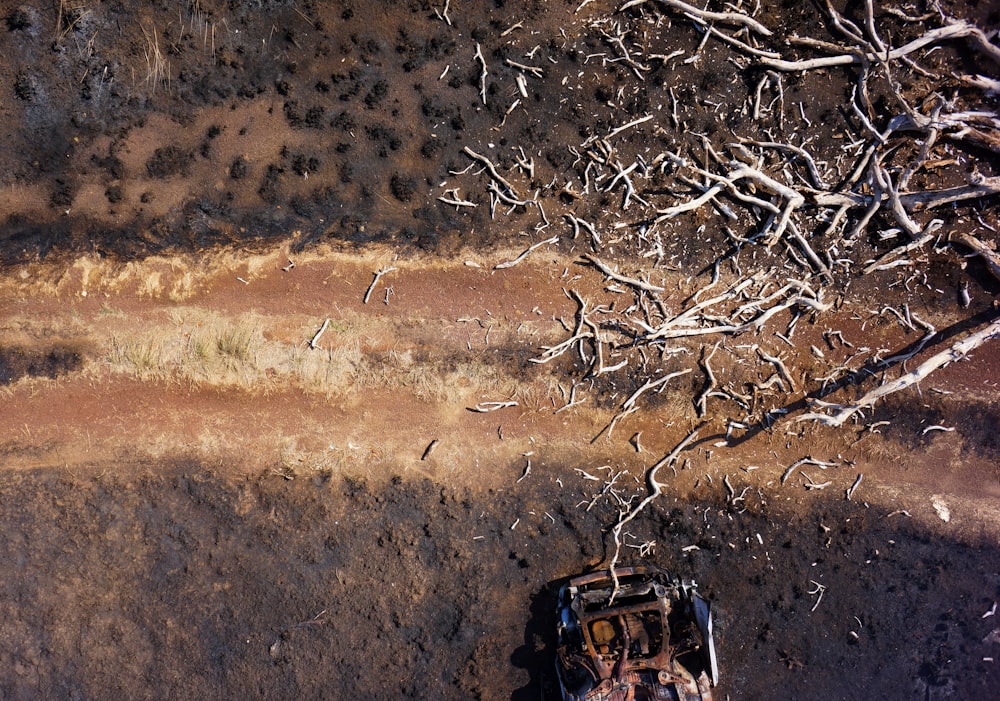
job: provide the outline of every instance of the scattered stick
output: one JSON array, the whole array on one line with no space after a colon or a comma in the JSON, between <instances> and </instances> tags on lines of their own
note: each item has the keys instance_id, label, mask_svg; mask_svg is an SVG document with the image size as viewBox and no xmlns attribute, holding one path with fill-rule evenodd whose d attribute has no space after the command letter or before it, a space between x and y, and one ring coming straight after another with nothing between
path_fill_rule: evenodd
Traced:
<instances>
[{"instance_id":1,"label":"scattered stick","mask_svg":"<svg viewBox=\"0 0 1000 701\"><path fill-rule=\"evenodd\" d=\"M850 501L852 498L854 493L859 486L862 482L863 478L863 474L859 473L853 484L846 490L845 494L846 500Z\"/></svg>"},{"instance_id":2,"label":"scattered stick","mask_svg":"<svg viewBox=\"0 0 1000 701\"><path fill-rule=\"evenodd\" d=\"M544 72L543 68L522 64L509 59L506 59L506 64L512 67L538 78L544 78Z\"/></svg>"},{"instance_id":3,"label":"scattered stick","mask_svg":"<svg viewBox=\"0 0 1000 701\"><path fill-rule=\"evenodd\" d=\"M790 393L798 390L795 382L784 363L779 357L768 355L760 346L755 346L755 350L761 359L774 365L782 379L787 383Z\"/></svg>"},{"instance_id":4,"label":"scattered stick","mask_svg":"<svg viewBox=\"0 0 1000 701\"><path fill-rule=\"evenodd\" d=\"M439 10L435 7L434 11L438 18L446 22L450 26L452 25L452 21L448 15L449 9L450 0L445 0L443 9Z\"/></svg>"},{"instance_id":5,"label":"scattered stick","mask_svg":"<svg viewBox=\"0 0 1000 701\"><path fill-rule=\"evenodd\" d=\"M463 198L458 195L458 188L455 188L445 191L444 195L438 197L438 200L444 203L458 208L465 207L474 208L478 206L476 203Z\"/></svg>"},{"instance_id":6,"label":"scattered stick","mask_svg":"<svg viewBox=\"0 0 1000 701\"><path fill-rule=\"evenodd\" d=\"M707 346L702 346L702 357L699 363L706 377L705 384L702 391L695 401L695 405L698 417L704 417L706 413L706 406L708 397L715 394L714 389L716 385L716 379L709 363L721 343L717 342L712 348L711 352L707 352Z\"/></svg>"},{"instance_id":7,"label":"scattered stick","mask_svg":"<svg viewBox=\"0 0 1000 701\"><path fill-rule=\"evenodd\" d=\"M800 470L800 474L805 477L807 481L804 487L808 490L820 490L824 489L832 484L832 482L828 481L821 483L817 483L807 474Z\"/></svg>"},{"instance_id":8,"label":"scattered stick","mask_svg":"<svg viewBox=\"0 0 1000 701\"><path fill-rule=\"evenodd\" d=\"M659 293L664 292L665 288L635 278L631 278L617 273L595 256L584 254L583 258L590 263L606 276L616 281L646 292Z\"/></svg>"},{"instance_id":9,"label":"scattered stick","mask_svg":"<svg viewBox=\"0 0 1000 701\"><path fill-rule=\"evenodd\" d=\"M816 600L810 611L813 612L817 609L823 597L823 595L827 588L826 586L819 583L814 580L809 581L815 586L812 591L807 592L808 595L818 595Z\"/></svg>"},{"instance_id":10,"label":"scattered stick","mask_svg":"<svg viewBox=\"0 0 1000 701\"><path fill-rule=\"evenodd\" d=\"M661 386L671 379L690 373L693 371L689 368L678 372L669 373L658 379L647 381L623 402L618 412L611 420L594 438L591 442L595 441L606 432L609 440L617 423L638 410L637 400L643 393ZM637 452L642 452L639 443L639 432L633 436L633 444Z\"/></svg>"},{"instance_id":11,"label":"scattered stick","mask_svg":"<svg viewBox=\"0 0 1000 701\"><path fill-rule=\"evenodd\" d=\"M486 413L506 408L519 406L517 401L506 401L504 402L485 402L479 403L474 407L470 408L469 411L480 413Z\"/></svg>"},{"instance_id":12,"label":"scattered stick","mask_svg":"<svg viewBox=\"0 0 1000 701\"><path fill-rule=\"evenodd\" d=\"M309 343L309 347L316 350L319 339L331 323L331 319L326 319L323 323L321 327L312 338Z\"/></svg>"},{"instance_id":13,"label":"scattered stick","mask_svg":"<svg viewBox=\"0 0 1000 701\"><path fill-rule=\"evenodd\" d=\"M531 470L531 462L529 458L526 462L526 465L523 471L521 476L517 479L515 483L518 484L526 478L530 474Z\"/></svg>"},{"instance_id":14,"label":"scattered stick","mask_svg":"<svg viewBox=\"0 0 1000 701\"><path fill-rule=\"evenodd\" d=\"M473 151L468 147L464 147L463 152L467 154L470 158L479 162L485 166L491 178L506 189L506 193L510 195L518 204L522 203L521 197L516 193L515 188L504 178L500 175L495 166L488 158Z\"/></svg>"},{"instance_id":15,"label":"scattered stick","mask_svg":"<svg viewBox=\"0 0 1000 701\"><path fill-rule=\"evenodd\" d=\"M798 463L794 463L787 468L783 474L780 480L780 484L784 485L794 471L801 463L797 462Z\"/></svg>"},{"instance_id":16,"label":"scattered stick","mask_svg":"<svg viewBox=\"0 0 1000 701\"><path fill-rule=\"evenodd\" d=\"M555 244L560 240L558 236L554 236L550 238L536 243L529 247L514 259L495 265L493 269L497 270L510 268L515 266L524 260L530 254L539 248L546 245Z\"/></svg>"},{"instance_id":17,"label":"scattered stick","mask_svg":"<svg viewBox=\"0 0 1000 701\"><path fill-rule=\"evenodd\" d=\"M478 60L481 64L480 85L480 93L481 99L484 105L487 105L486 80L488 73L487 67L480 44L477 41L476 46L476 52L474 55L474 59Z\"/></svg>"},{"instance_id":18,"label":"scattered stick","mask_svg":"<svg viewBox=\"0 0 1000 701\"><path fill-rule=\"evenodd\" d=\"M439 445L440 441L438 439L434 439L428 444L423 453L420 459L421 461L425 461L431 454L435 448Z\"/></svg>"},{"instance_id":19,"label":"scattered stick","mask_svg":"<svg viewBox=\"0 0 1000 701\"><path fill-rule=\"evenodd\" d=\"M398 270L394 267L387 268L381 269L374 273L374 278L366 292L363 299L363 304L367 304L378 282L383 275Z\"/></svg>"},{"instance_id":20,"label":"scattered stick","mask_svg":"<svg viewBox=\"0 0 1000 701\"><path fill-rule=\"evenodd\" d=\"M655 115L646 115L646 116L636 119L628 123L614 129L604 138L610 139L631 128L637 126L653 119Z\"/></svg>"},{"instance_id":21,"label":"scattered stick","mask_svg":"<svg viewBox=\"0 0 1000 701\"><path fill-rule=\"evenodd\" d=\"M637 453L641 453L642 449L640 440L641 438L641 431L635 433L630 440L630 442L634 448Z\"/></svg>"}]
</instances>

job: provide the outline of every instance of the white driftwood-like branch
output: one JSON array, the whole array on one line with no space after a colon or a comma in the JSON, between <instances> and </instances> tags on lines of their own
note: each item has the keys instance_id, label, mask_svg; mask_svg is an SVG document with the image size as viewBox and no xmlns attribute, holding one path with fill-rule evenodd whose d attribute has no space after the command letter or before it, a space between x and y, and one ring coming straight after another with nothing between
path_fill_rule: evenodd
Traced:
<instances>
[{"instance_id":1,"label":"white driftwood-like branch","mask_svg":"<svg viewBox=\"0 0 1000 701\"><path fill-rule=\"evenodd\" d=\"M490 401L477 403L474 407L469 408L469 411L476 413L487 413L510 407L518 407L518 401Z\"/></svg>"},{"instance_id":2,"label":"white driftwood-like branch","mask_svg":"<svg viewBox=\"0 0 1000 701\"><path fill-rule=\"evenodd\" d=\"M312 349L316 349L318 346L318 342L320 338L329 326L331 321L328 317L324 322L320 328L312 338L309 342L309 347Z\"/></svg>"},{"instance_id":3,"label":"white driftwood-like branch","mask_svg":"<svg viewBox=\"0 0 1000 701\"><path fill-rule=\"evenodd\" d=\"M877 64L883 61L896 61L929 45L963 37L971 37L976 47L996 60L1000 60L1000 47L993 46L982 30L974 25L960 20L953 20L948 24L932 30L900 47L888 50L884 55L872 52L870 45L864 50L856 49L848 53L811 59L796 60L792 61L765 57L759 59L761 64L778 71L793 72L857 64ZM818 48L825 43L812 40L800 40L795 43L811 45ZM845 47L827 43L828 47L836 47L842 51Z\"/></svg>"},{"instance_id":4,"label":"white driftwood-like branch","mask_svg":"<svg viewBox=\"0 0 1000 701\"><path fill-rule=\"evenodd\" d=\"M476 52L473 58L479 61L481 67L480 80L480 96L483 103L485 106L487 103L487 89L486 82L488 71L484 56L480 45L477 41L476 46Z\"/></svg>"},{"instance_id":5,"label":"white driftwood-like branch","mask_svg":"<svg viewBox=\"0 0 1000 701\"><path fill-rule=\"evenodd\" d=\"M697 438L699 430L696 428L687 435L670 453L655 464L647 471L646 478L650 492L642 501L618 521L612 529L615 548L608 567L614 577L615 568L620 552L621 543L620 538L623 527L634 519L653 501L662 493L663 485L657 478L658 470L673 465L682 451ZM611 598L612 603L618 591L617 579L615 579L616 586Z\"/></svg>"},{"instance_id":6,"label":"white driftwood-like branch","mask_svg":"<svg viewBox=\"0 0 1000 701\"><path fill-rule=\"evenodd\" d=\"M582 257L590 263L607 277L616 281L646 292L657 293L665 292L665 288L638 279L625 276L614 271L610 267L595 256L586 254Z\"/></svg>"},{"instance_id":7,"label":"white driftwood-like branch","mask_svg":"<svg viewBox=\"0 0 1000 701\"><path fill-rule=\"evenodd\" d=\"M951 203L1000 194L1000 176L983 178L980 182L964 186L913 193L900 193L900 201L906 210L912 212L937 207Z\"/></svg>"},{"instance_id":8,"label":"white driftwood-like branch","mask_svg":"<svg viewBox=\"0 0 1000 701\"><path fill-rule=\"evenodd\" d=\"M496 167L489 158L474 151L468 147L464 147L462 151L471 158L484 166L492 179L504 187L513 198L519 201L518 204L522 204L522 199L517 193L515 189L498 171Z\"/></svg>"},{"instance_id":9,"label":"white driftwood-like branch","mask_svg":"<svg viewBox=\"0 0 1000 701\"><path fill-rule=\"evenodd\" d=\"M377 271L374 273L374 277L363 298L363 304L367 304L375 288L381 277L388 273L396 271L398 269L394 267L388 267Z\"/></svg>"},{"instance_id":10,"label":"white driftwood-like branch","mask_svg":"<svg viewBox=\"0 0 1000 701\"><path fill-rule=\"evenodd\" d=\"M771 36L774 32L747 15L739 12L715 12L704 10L679 0L658 0L658 2L691 17L703 20L706 24L717 23L728 25L741 25L763 36ZM645 4L648 0L631 0L618 8L620 12Z\"/></svg>"},{"instance_id":11,"label":"white driftwood-like branch","mask_svg":"<svg viewBox=\"0 0 1000 701\"><path fill-rule=\"evenodd\" d=\"M839 405L823 403L823 407L835 410L833 414L811 413L805 414L797 419L799 421L814 420L825 425L837 427L841 426L856 413L874 405L878 400L896 392L918 384L937 369L966 357L968 353L989 341L1000 336L1000 317L984 328L931 357L912 370L892 381L888 382L869 392L855 402L845 405Z\"/></svg>"},{"instance_id":12,"label":"white driftwood-like branch","mask_svg":"<svg viewBox=\"0 0 1000 701\"><path fill-rule=\"evenodd\" d=\"M605 431L609 440L618 422L637 411L638 409L637 401L640 396L646 392L660 387L671 379L691 373L692 369L688 368L683 370L670 373L655 380L649 380L640 387L624 401L618 412L604 428L595 436L595 440L601 436Z\"/></svg>"},{"instance_id":13,"label":"white driftwood-like branch","mask_svg":"<svg viewBox=\"0 0 1000 701\"><path fill-rule=\"evenodd\" d=\"M505 269L513 267L520 263L530 254L539 248L546 245L555 244L559 242L559 236L553 236L530 246L514 259L500 263L494 266L495 270Z\"/></svg>"}]
</instances>

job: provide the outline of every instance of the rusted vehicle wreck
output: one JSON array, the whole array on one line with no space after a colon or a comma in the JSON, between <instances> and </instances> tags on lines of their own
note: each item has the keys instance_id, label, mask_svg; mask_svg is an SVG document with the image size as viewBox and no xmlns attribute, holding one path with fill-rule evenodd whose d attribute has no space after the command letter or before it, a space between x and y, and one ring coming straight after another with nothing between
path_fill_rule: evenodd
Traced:
<instances>
[{"instance_id":1,"label":"rusted vehicle wreck","mask_svg":"<svg viewBox=\"0 0 1000 701\"><path fill-rule=\"evenodd\" d=\"M556 668L564 701L649 701L665 699L680 701L710 701L718 676L713 637L710 602L697 594L695 582L683 582L652 566L635 566L605 570L572 578L560 591Z\"/></svg>"}]
</instances>

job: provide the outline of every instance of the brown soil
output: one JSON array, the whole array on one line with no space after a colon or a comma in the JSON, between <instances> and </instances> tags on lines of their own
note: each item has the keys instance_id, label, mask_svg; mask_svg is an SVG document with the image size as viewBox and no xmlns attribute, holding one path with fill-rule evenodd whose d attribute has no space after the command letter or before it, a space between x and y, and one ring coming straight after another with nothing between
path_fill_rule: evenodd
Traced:
<instances>
[{"instance_id":1,"label":"brown soil","mask_svg":"<svg viewBox=\"0 0 1000 701\"><path fill-rule=\"evenodd\" d=\"M698 583L719 609L720 698L912 698L987 698L1000 682L996 603L1000 598L1000 357L993 342L877 407L864 421L839 430L795 422L824 375L863 345L892 354L909 349L920 337L872 308L906 303L939 329L915 363L992 317L998 288L979 263L942 249L929 253L922 285L895 271L834 283L838 309L800 326L785 360L804 384L775 425L732 437L725 434L732 407L714 398L701 418L691 401L706 381L690 354L691 373L606 433L607 422L645 377L586 380L569 354L547 365L531 361L566 336L577 309L567 290L613 308L618 294L578 255L591 249L567 235L512 267L493 269L536 242L534 210L493 220L486 197L460 212L438 203L444 180L467 196L483 188L460 149L501 149L506 173L521 145L546 173L533 180L553 224L576 203L544 190L550 174L572 169L566 147L647 112L667 91L646 87L613 110L614 89L630 75L622 63L591 73L587 56L612 49L586 25L606 4L503 2L450 9L451 25L434 14L443 3L88 3L0 3L4 134L0 196L0 512L8 534L0 548L8 574L0 588L0 696L7 698L552 698L555 593L562 579L608 560L608 529L645 489L644 472L698 424L699 439L668 477L664 496L629 525L622 560L648 559ZM702 63L657 68L644 84L677 86L692 130L721 128L694 97L699 90L725 103L727 83L752 91L760 77L741 73L711 42ZM730 245L714 226L697 242L689 235L708 215L698 212L664 240L664 302L676 309L697 285L691 281ZM787 89L814 122L833 121L848 85L810 74ZM517 92L513 67L536 43L546 70L525 108L504 114ZM818 37L823 33L815 7L772 7L775 26ZM571 210L615 232L617 195ZM698 33L649 20L649 35L694 52ZM712 368L721 379L741 374L740 338L719 351ZM998 219L986 201L948 216L950 225ZM480 100L477 41L491 64L487 107ZM638 269L638 252L623 233L620 264ZM783 476L804 455L832 464ZM733 101L723 128L749 134ZM831 396L839 402L874 385L862 381ZM815 148L840 149L836 123ZM854 348L825 343L827 329L839 329ZM997 160L978 153L978 169L992 175ZM565 411L575 382L585 401ZM973 296L967 309L954 293L964 284ZM981 25L998 20L957 7Z\"/></svg>"}]
</instances>

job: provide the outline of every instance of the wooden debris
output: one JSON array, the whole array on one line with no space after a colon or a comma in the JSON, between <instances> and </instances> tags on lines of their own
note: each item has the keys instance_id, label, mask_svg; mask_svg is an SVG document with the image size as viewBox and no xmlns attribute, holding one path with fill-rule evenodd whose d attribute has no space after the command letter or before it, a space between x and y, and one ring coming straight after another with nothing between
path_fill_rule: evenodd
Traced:
<instances>
[{"instance_id":1,"label":"wooden debris","mask_svg":"<svg viewBox=\"0 0 1000 701\"><path fill-rule=\"evenodd\" d=\"M316 350L319 339L326 330L331 323L331 319L326 319L320 328L312 338L309 342L309 347Z\"/></svg>"},{"instance_id":2,"label":"wooden debris","mask_svg":"<svg viewBox=\"0 0 1000 701\"><path fill-rule=\"evenodd\" d=\"M518 406L518 402L514 401L501 401L499 402L482 402L477 404L468 410L477 413L486 413L506 408L514 407Z\"/></svg>"},{"instance_id":3,"label":"wooden debris","mask_svg":"<svg viewBox=\"0 0 1000 701\"><path fill-rule=\"evenodd\" d=\"M373 280L369 286L363 298L363 304L367 304L378 282L384 275L397 270L395 267L390 267L382 269L375 272Z\"/></svg>"},{"instance_id":4,"label":"wooden debris","mask_svg":"<svg viewBox=\"0 0 1000 701\"><path fill-rule=\"evenodd\" d=\"M546 245L557 244L560 240L558 236L553 236L530 246L514 259L500 263L494 266L494 270L498 270L513 267L524 260L530 254L539 248Z\"/></svg>"},{"instance_id":5,"label":"wooden debris","mask_svg":"<svg viewBox=\"0 0 1000 701\"><path fill-rule=\"evenodd\" d=\"M834 414L808 413L799 417L798 421L814 420L826 425L841 426L856 413L873 405L885 396L916 385L939 368L965 358L968 353L989 341L1000 336L1000 316L985 327L957 342L947 349L934 355L922 363L916 368L904 374L895 380L885 383L867 393L853 403L842 405L816 402L817 406L834 410Z\"/></svg>"},{"instance_id":6,"label":"wooden debris","mask_svg":"<svg viewBox=\"0 0 1000 701\"><path fill-rule=\"evenodd\" d=\"M625 525L634 519L654 500L662 493L663 486L657 479L658 471L664 467L673 465L682 451L686 449L698 436L699 429L697 428L692 431L667 455L651 467L646 474L646 479L650 492L639 504L623 515L611 530L615 546L614 551L607 568L614 577L615 566L619 556L621 546L620 535ZM615 578L616 586L611 598L613 602L618 590L618 582Z\"/></svg>"},{"instance_id":7,"label":"wooden debris","mask_svg":"<svg viewBox=\"0 0 1000 701\"><path fill-rule=\"evenodd\" d=\"M851 486L846 490L845 495L846 500L849 501L852 499L854 493L862 482L863 478L863 474L859 473L857 477Z\"/></svg>"},{"instance_id":8,"label":"wooden debris","mask_svg":"<svg viewBox=\"0 0 1000 701\"><path fill-rule=\"evenodd\" d=\"M422 454L420 460L425 461L439 444L441 442L437 439L433 439L427 446Z\"/></svg>"}]
</instances>

